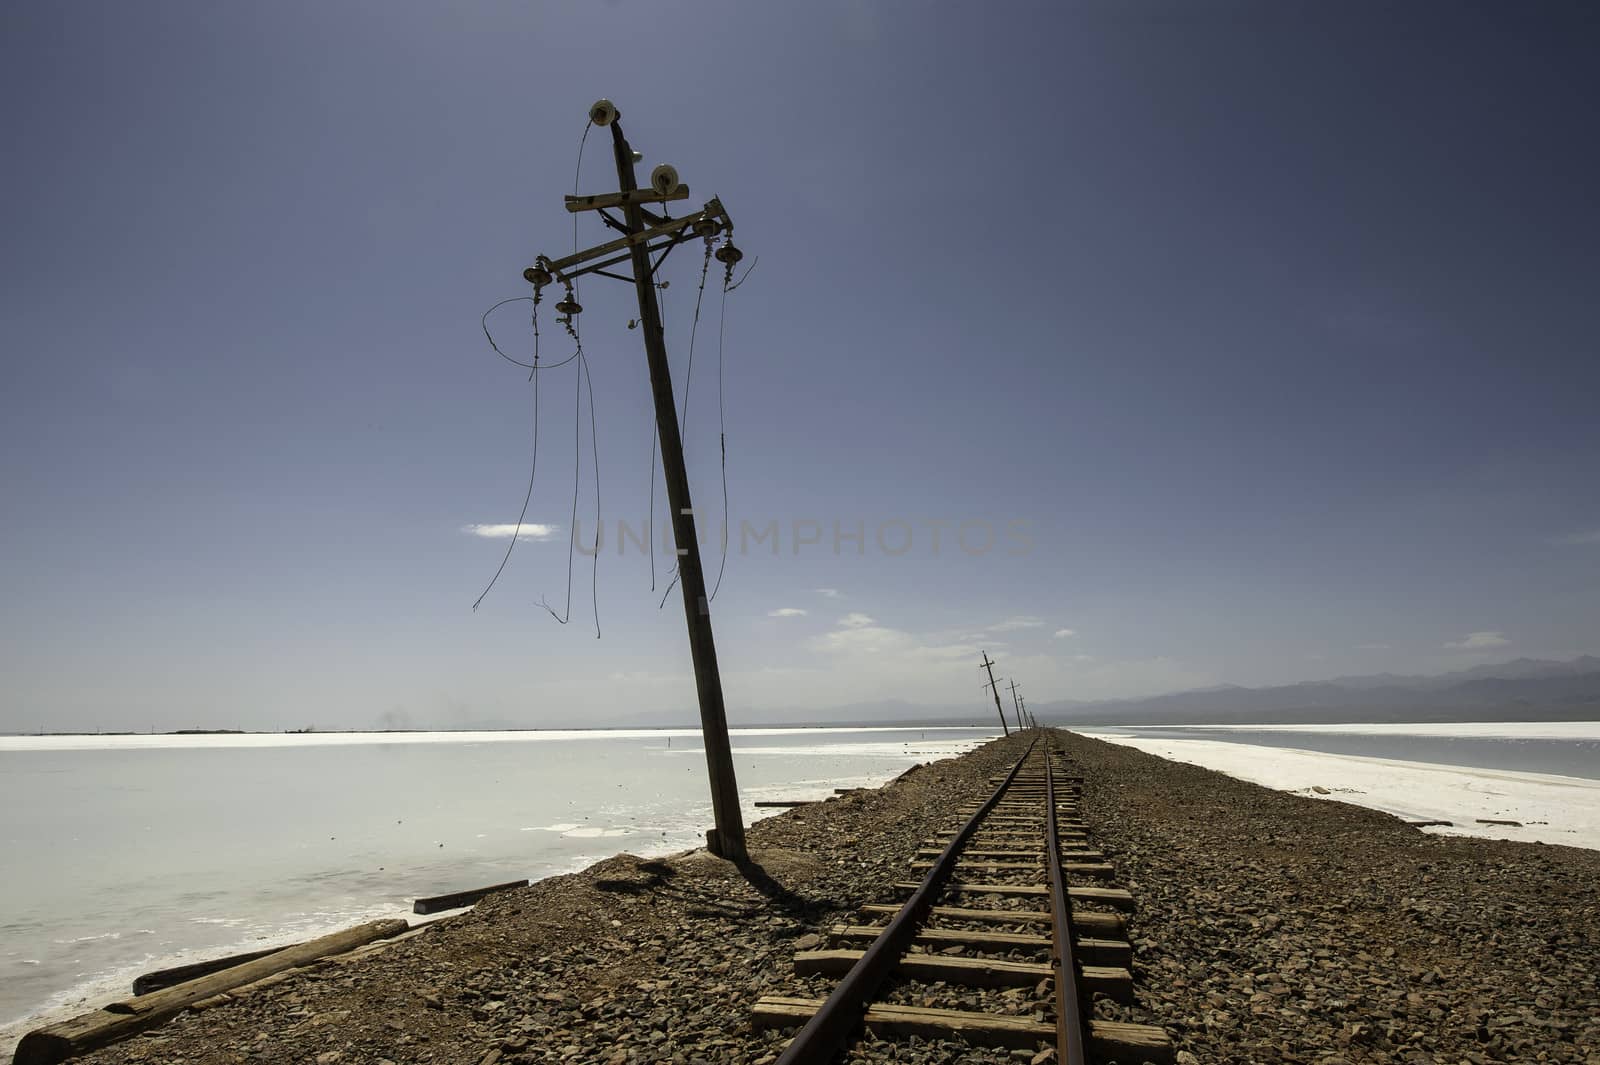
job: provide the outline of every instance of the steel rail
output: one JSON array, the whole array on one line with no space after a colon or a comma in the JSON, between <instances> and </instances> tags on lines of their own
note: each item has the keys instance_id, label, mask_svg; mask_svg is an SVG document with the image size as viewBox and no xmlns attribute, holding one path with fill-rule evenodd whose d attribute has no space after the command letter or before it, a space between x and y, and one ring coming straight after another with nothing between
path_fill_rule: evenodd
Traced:
<instances>
[{"instance_id":1,"label":"steel rail","mask_svg":"<svg viewBox=\"0 0 1600 1065\"><path fill-rule=\"evenodd\" d=\"M1057 1040L1057 1060L1064 1065L1086 1065L1085 1036L1086 1026L1078 967L1072 942L1071 906L1060 858L1054 779L1053 745L1046 741L1046 847L1051 899L1052 941L1051 965L1056 971L1055 985Z\"/></svg>"},{"instance_id":2,"label":"steel rail","mask_svg":"<svg viewBox=\"0 0 1600 1065\"><path fill-rule=\"evenodd\" d=\"M917 931L953 872L961 850L1009 787L1038 742L1035 737L994 792L952 838L918 888L780 1055L775 1065L824 1065L831 1060L858 1026L881 985L908 950Z\"/></svg>"}]
</instances>

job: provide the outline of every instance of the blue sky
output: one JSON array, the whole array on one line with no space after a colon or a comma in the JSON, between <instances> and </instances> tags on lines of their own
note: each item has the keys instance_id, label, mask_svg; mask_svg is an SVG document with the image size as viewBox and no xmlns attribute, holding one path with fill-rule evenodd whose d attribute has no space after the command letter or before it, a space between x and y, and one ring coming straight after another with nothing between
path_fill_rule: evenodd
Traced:
<instances>
[{"instance_id":1,"label":"blue sky","mask_svg":"<svg viewBox=\"0 0 1600 1065\"><path fill-rule=\"evenodd\" d=\"M735 724L880 698L981 709L977 651L987 648L1035 703L1392 670L1435 671L1523 654L1563 657L1600 650L1600 429L1594 337L1600 305L1600 153L1591 129L1600 23L1586 4L870 4L11 3L0 16L6 156L0 474L5 549L0 558L0 728L319 727L692 719L693 697L679 600L660 610L643 553L615 554L615 521L645 522L652 420L631 289L605 280L582 288L607 541L595 590L604 638L596 641L586 558L577 559L571 625L556 625L538 601L564 601L573 476L574 365L542 376L540 469L529 517L558 534L520 543L493 594L472 610L506 543L465 529L515 521L529 466L530 384L483 344L478 315L496 300L524 294L523 266L572 247L566 211L587 105L608 95L646 163L673 162L699 201L720 194L756 273L727 300L724 389L734 548L713 614ZM686 447L696 500L718 526L717 283L712 276L696 346ZM690 246L666 270L668 339L681 398L700 255ZM614 188L606 136L589 136L581 190ZM780 552L738 550L738 522L780 523ZM509 351L527 356L528 326L513 304L490 320ZM988 552L951 547L960 522L1001 534ZM580 516L594 507L586 425ZM795 522L817 522L821 544L793 546ZM547 314L544 358L569 354Z\"/></svg>"}]
</instances>

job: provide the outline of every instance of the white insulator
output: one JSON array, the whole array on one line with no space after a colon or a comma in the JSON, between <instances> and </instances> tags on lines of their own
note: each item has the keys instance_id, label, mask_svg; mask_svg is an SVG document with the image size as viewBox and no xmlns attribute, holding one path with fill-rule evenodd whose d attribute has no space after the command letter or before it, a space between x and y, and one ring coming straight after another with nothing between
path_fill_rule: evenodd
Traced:
<instances>
[{"instance_id":1,"label":"white insulator","mask_svg":"<svg viewBox=\"0 0 1600 1065\"><path fill-rule=\"evenodd\" d=\"M589 119L594 125L603 127L611 124L620 115L614 104L608 99L602 98L594 103L589 110Z\"/></svg>"},{"instance_id":2,"label":"white insulator","mask_svg":"<svg viewBox=\"0 0 1600 1065\"><path fill-rule=\"evenodd\" d=\"M662 163L653 168L650 179L650 185L656 192L662 195L668 195L675 191L680 185L679 176L675 168L669 164Z\"/></svg>"}]
</instances>

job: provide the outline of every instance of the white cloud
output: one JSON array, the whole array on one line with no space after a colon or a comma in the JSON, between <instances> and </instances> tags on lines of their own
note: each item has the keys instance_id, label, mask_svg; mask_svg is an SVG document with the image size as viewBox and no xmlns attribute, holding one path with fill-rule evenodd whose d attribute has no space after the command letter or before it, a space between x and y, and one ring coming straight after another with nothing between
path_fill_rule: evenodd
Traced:
<instances>
[{"instance_id":1,"label":"white cloud","mask_svg":"<svg viewBox=\"0 0 1600 1065\"><path fill-rule=\"evenodd\" d=\"M810 641L812 647L823 652L875 655L898 654L912 649L913 641L908 633L874 625L869 623L859 626L842 628L825 634Z\"/></svg>"},{"instance_id":2,"label":"white cloud","mask_svg":"<svg viewBox=\"0 0 1600 1065\"><path fill-rule=\"evenodd\" d=\"M1600 529L1591 530L1578 532L1553 538L1552 542L1558 545L1569 546L1600 544Z\"/></svg>"},{"instance_id":3,"label":"white cloud","mask_svg":"<svg viewBox=\"0 0 1600 1065\"><path fill-rule=\"evenodd\" d=\"M815 588L815 593L827 598L834 599L841 598L841 592L835 588Z\"/></svg>"},{"instance_id":4,"label":"white cloud","mask_svg":"<svg viewBox=\"0 0 1600 1065\"><path fill-rule=\"evenodd\" d=\"M992 631L1000 632L1011 631L1019 629L1044 627L1045 623L1042 619L1031 616L1015 616L1006 619L990 627Z\"/></svg>"},{"instance_id":5,"label":"white cloud","mask_svg":"<svg viewBox=\"0 0 1600 1065\"><path fill-rule=\"evenodd\" d=\"M979 657L981 650L977 646L968 644L951 644L949 645L924 645L911 648L909 653L918 658L940 660L954 660Z\"/></svg>"},{"instance_id":6,"label":"white cloud","mask_svg":"<svg viewBox=\"0 0 1600 1065\"><path fill-rule=\"evenodd\" d=\"M808 615L805 609L789 607L784 607L770 611L767 616L777 618L802 617Z\"/></svg>"},{"instance_id":7,"label":"white cloud","mask_svg":"<svg viewBox=\"0 0 1600 1065\"><path fill-rule=\"evenodd\" d=\"M1053 634L1053 638L1062 639L1072 637L1076 635L1076 630L1068 628L1063 628L1056 630Z\"/></svg>"},{"instance_id":8,"label":"white cloud","mask_svg":"<svg viewBox=\"0 0 1600 1065\"><path fill-rule=\"evenodd\" d=\"M1356 646L1356 649L1363 650L1387 650L1391 649L1392 645L1387 643L1375 642L1373 643L1364 643Z\"/></svg>"},{"instance_id":9,"label":"white cloud","mask_svg":"<svg viewBox=\"0 0 1600 1065\"><path fill-rule=\"evenodd\" d=\"M853 612L838 620L838 625L845 629L861 629L876 625L875 619L863 613Z\"/></svg>"},{"instance_id":10,"label":"white cloud","mask_svg":"<svg viewBox=\"0 0 1600 1065\"><path fill-rule=\"evenodd\" d=\"M514 536L522 540L547 541L555 539L561 532L561 526L550 524L524 523L519 526L513 523L504 524L470 524L462 527L462 532L478 537L492 539L508 539Z\"/></svg>"},{"instance_id":11,"label":"white cloud","mask_svg":"<svg viewBox=\"0 0 1600 1065\"><path fill-rule=\"evenodd\" d=\"M1500 631L1481 631L1470 633L1463 640L1447 642L1444 647L1448 649L1463 650L1474 650L1489 649L1507 646L1511 643Z\"/></svg>"}]
</instances>

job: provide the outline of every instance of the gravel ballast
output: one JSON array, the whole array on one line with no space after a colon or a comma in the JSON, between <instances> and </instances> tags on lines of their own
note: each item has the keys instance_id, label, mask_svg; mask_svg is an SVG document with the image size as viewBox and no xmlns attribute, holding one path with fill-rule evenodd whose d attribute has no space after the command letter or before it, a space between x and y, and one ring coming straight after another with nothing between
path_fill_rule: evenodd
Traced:
<instances>
[{"instance_id":1,"label":"gravel ballast","mask_svg":"<svg viewBox=\"0 0 1600 1065\"><path fill-rule=\"evenodd\" d=\"M1180 1062L1600 1062L1600 851L1427 835L1383 814L1335 802L1298 798L1103 742L1056 733L1085 777L1084 808L1096 844L1140 903L1130 920L1137 1004L1095 1003L1096 1016L1164 1025L1177 1043ZM80 1059L86 1062L368 1063L761 1062L775 1058L787 1034L750 1031L749 1009L762 994L821 997L833 981L792 975L791 958L864 903L896 901L915 851L1022 751L1015 737L916 770L890 785L792 811L750 827L753 865L744 871L699 851L650 860L621 854L584 871L488 898L473 910L366 955L323 963ZM867 1040L852 1060L1031 1061L1032 1053ZM1038 996L1032 988L1014 996L1010 1011L1028 1011Z\"/></svg>"}]
</instances>

